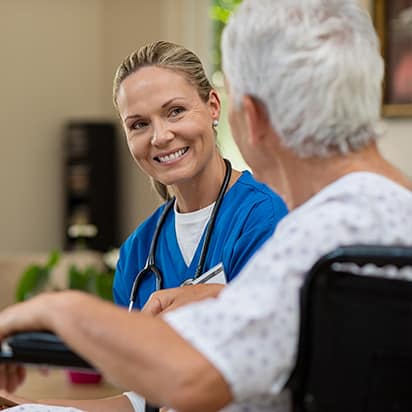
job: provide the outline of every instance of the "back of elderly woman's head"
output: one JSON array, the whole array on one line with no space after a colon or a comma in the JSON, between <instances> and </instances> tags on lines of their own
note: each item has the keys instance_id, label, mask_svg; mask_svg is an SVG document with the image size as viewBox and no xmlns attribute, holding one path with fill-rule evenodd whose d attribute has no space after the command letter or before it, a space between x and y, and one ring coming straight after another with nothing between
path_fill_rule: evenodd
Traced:
<instances>
[{"instance_id":1,"label":"back of elderly woman's head","mask_svg":"<svg viewBox=\"0 0 412 412\"><path fill-rule=\"evenodd\" d=\"M379 52L378 41L369 15L353 0L245 0L224 31L222 43L223 53L223 66L235 103L240 104L243 95L253 96L265 105L273 127L284 144L292 149L301 156L320 156L332 153L344 153L362 148L377 137L376 125L379 119L383 70L383 62Z\"/></svg>"}]
</instances>

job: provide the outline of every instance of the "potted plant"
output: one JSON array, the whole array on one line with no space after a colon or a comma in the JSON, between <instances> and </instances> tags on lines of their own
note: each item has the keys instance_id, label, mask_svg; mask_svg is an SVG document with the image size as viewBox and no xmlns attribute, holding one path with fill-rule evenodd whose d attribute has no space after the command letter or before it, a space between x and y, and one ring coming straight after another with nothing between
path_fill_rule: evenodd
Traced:
<instances>
[{"instance_id":1,"label":"potted plant","mask_svg":"<svg viewBox=\"0 0 412 412\"><path fill-rule=\"evenodd\" d=\"M118 253L118 249L115 249L103 255L103 261L105 264L105 270L95 266L88 266L81 268L75 264L71 264L67 272L66 281L67 288L79 290L98 296L103 299L112 301L112 286L114 275L115 266L117 261ZM45 264L32 264L25 269L17 285L16 292L16 300L20 301L28 299L39 293L49 290L60 290L53 281L53 273L60 260L61 254L59 251L51 251ZM68 370L69 380L74 383L98 383L101 379L101 375L96 373L83 372Z\"/></svg>"}]
</instances>

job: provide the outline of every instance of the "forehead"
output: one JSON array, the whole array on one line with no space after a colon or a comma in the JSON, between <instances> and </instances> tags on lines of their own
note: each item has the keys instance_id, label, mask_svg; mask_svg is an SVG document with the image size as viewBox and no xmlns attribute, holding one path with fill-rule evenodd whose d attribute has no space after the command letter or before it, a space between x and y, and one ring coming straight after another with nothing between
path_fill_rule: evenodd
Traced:
<instances>
[{"instance_id":1,"label":"forehead","mask_svg":"<svg viewBox=\"0 0 412 412\"><path fill-rule=\"evenodd\" d=\"M119 106L126 104L135 103L142 101L158 102L163 105L162 100L177 97L195 98L198 93L196 89L186 78L181 72L170 69L153 66L141 68L124 79L119 88L117 99Z\"/></svg>"}]
</instances>

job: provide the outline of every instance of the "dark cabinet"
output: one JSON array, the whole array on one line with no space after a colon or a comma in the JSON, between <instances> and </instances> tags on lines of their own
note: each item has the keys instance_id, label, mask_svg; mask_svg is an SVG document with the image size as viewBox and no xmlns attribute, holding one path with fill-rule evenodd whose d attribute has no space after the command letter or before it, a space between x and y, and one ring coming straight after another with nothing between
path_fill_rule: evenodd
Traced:
<instances>
[{"instance_id":1,"label":"dark cabinet","mask_svg":"<svg viewBox=\"0 0 412 412\"><path fill-rule=\"evenodd\" d=\"M65 126L64 147L65 208L64 241L66 249L84 248L105 251L118 245L117 206L116 131L114 124L103 122L70 122Z\"/></svg>"}]
</instances>

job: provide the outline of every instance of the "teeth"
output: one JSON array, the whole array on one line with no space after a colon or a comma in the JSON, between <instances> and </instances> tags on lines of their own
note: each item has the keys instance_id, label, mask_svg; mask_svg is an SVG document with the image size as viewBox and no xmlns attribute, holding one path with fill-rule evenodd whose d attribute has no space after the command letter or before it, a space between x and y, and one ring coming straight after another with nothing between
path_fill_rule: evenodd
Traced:
<instances>
[{"instance_id":1,"label":"teeth","mask_svg":"<svg viewBox=\"0 0 412 412\"><path fill-rule=\"evenodd\" d=\"M187 149L181 149L173 153L163 156L158 156L158 160L159 159L161 163L166 162L168 162L176 159L180 157L185 153Z\"/></svg>"}]
</instances>

